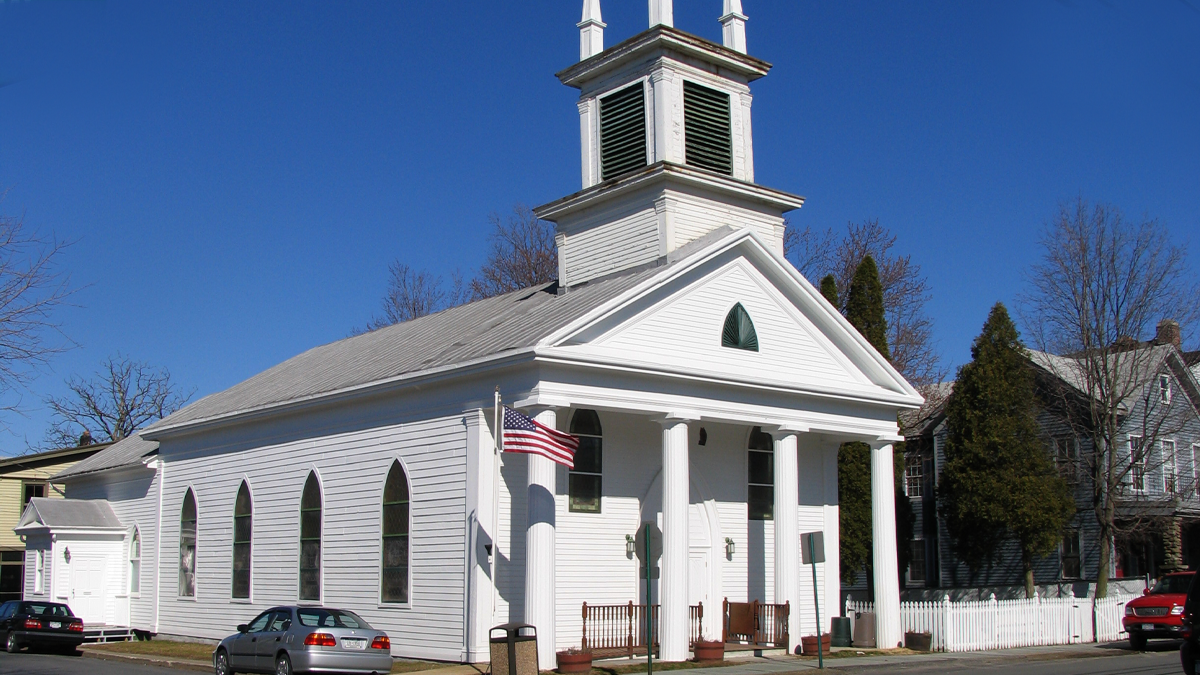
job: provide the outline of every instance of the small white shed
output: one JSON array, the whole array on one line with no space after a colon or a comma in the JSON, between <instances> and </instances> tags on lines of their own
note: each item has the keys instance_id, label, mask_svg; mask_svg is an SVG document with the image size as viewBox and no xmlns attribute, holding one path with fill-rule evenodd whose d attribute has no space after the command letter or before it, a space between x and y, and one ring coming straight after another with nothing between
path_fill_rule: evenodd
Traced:
<instances>
[{"instance_id":1,"label":"small white shed","mask_svg":"<svg viewBox=\"0 0 1200 675\"><path fill-rule=\"evenodd\" d=\"M106 500L95 500L32 498L14 531L25 541L26 553L24 596L65 603L88 625L128 626L129 604L125 571L128 532Z\"/></svg>"}]
</instances>

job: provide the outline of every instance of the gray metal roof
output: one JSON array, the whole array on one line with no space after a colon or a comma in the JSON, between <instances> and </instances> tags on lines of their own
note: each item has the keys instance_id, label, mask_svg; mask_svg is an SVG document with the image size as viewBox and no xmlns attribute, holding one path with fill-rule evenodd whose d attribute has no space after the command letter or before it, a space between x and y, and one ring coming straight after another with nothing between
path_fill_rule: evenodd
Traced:
<instances>
[{"instance_id":1,"label":"gray metal roof","mask_svg":"<svg viewBox=\"0 0 1200 675\"><path fill-rule=\"evenodd\" d=\"M15 530L19 531L26 528L48 527L53 529L60 528L111 528L118 529L124 527L106 500L89 500L42 498L32 498L25 510Z\"/></svg>"},{"instance_id":2,"label":"gray metal roof","mask_svg":"<svg viewBox=\"0 0 1200 675\"><path fill-rule=\"evenodd\" d=\"M159 445L157 441L150 441L143 439L136 433L113 444L103 450L79 462L51 477L50 481L57 481L65 478L77 476L111 468L135 464L141 461L144 457L157 451Z\"/></svg>"},{"instance_id":3,"label":"gray metal roof","mask_svg":"<svg viewBox=\"0 0 1200 675\"><path fill-rule=\"evenodd\" d=\"M292 401L303 400L427 370L454 366L498 355L529 350L553 332L663 269L652 267L587 283L564 293L556 293L557 283L551 283L455 307L441 312L316 347L221 392L205 397L148 427L148 431L246 412Z\"/></svg>"}]
</instances>

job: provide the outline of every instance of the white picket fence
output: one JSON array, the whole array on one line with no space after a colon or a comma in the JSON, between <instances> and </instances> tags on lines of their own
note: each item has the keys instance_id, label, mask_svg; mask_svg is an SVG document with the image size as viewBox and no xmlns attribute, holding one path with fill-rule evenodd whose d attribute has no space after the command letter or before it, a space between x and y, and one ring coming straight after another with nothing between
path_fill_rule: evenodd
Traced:
<instances>
[{"instance_id":1,"label":"white picket fence","mask_svg":"<svg viewBox=\"0 0 1200 675\"><path fill-rule=\"evenodd\" d=\"M932 650L953 652L998 649L1015 647L1072 644L1123 639L1124 633L1122 619L1126 602L1138 596L1116 596L1095 600L1087 598L1047 598L996 600L994 594L989 600L981 601L950 602L948 595L940 601L901 603L901 624L904 632L926 632L932 635ZM847 617L855 612L874 612L873 603L851 601L848 595L845 605Z\"/></svg>"}]
</instances>

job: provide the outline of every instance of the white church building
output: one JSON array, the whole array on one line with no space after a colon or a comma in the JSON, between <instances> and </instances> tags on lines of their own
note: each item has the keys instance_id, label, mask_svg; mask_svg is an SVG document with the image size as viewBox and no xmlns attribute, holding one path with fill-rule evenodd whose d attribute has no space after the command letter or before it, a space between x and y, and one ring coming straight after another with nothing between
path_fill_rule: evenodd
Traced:
<instances>
[{"instance_id":1,"label":"white church building","mask_svg":"<svg viewBox=\"0 0 1200 675\"><path fill-rule=\"evenodd\" d=\"M579 61L557 76L579 92L582 190L534 210L556 226L559 280L313 348L224 391L209 395L58 475L68 500L47 507L35 499L16 529L28 547L24 596L68 601L88 622L125 625L154 634L220 639L271 605L311 603L350 609L389 634L395 656L466 662L487 661L489 628L515 620L537 627L541 667L552 668L555 651L583 645L586 621L591 648L623 647L611 634L648 604L631 540L647 522L661 529L661 559L651 581L660 659L685 660L696 637L796 645L815 631L811 571L800 563L800 533L823 531L827 558L817 568L823 632L839 607L837 448L849 440L871 444L878 644L895 646L901 639L894 516L892 443L901 440L896 415L923 399L783 257L784 215L804 199L754 183L750 82L766 75L771 65L747 54L741 1L724 0L722 45L675 29L670 0L650 0L649 29L605 50L599 0L584 0ZM497 388L507 404L582 440L575 470L537 456L495 453L493 401ZM748 629L743 608L756 612Z\"/></svg>"}]
</instances>

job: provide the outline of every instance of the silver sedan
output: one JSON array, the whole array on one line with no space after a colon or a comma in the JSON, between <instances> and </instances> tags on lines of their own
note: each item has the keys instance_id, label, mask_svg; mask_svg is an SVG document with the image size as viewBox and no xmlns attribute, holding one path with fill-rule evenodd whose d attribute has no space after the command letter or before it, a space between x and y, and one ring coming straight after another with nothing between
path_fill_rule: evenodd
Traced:
<instances>
[{"instance_id":1,"label":"silver sedan","mask_svg":"<svg viewBox=\"0 0 1200 675\"><path fill-rule=\"evenodd\" d=\"M388 673L391 668L390 641L386 633L374 629L354 613L334 608L283 606L271 608L256 617L248 624L238 625L238 632L222 640L213 652L214 675L231 675L236 672L287 675L294 673L350 673L367 675Z\"/></svg>"}]
</instances>

